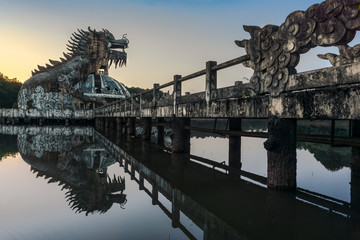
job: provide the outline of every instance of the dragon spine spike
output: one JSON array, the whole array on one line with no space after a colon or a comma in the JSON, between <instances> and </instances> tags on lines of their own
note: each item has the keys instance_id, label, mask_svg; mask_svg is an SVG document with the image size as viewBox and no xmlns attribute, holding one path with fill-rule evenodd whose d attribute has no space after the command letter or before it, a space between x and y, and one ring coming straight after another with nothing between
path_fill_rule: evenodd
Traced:
<instances>
[{"instance_id":1,"label":"dragon spine spike","mask_svg":"<svg viewBox=\"0 0 360 240\"><path fill-rule=\"evenodd\" d=\"M53 67L51 65L47 64L45 66L47 69Z\"/></svg>"},{"instance_id":2,"label":"dragon spine spike","mask_svg":"<svg viewBox=\"0 0 360 240\"><path fill-rule=\"evenodd\" d=\"M66 59L67 60L71 58L71 55L67 54L63 52L63 55Z\"/></svg>"}]
</instances>

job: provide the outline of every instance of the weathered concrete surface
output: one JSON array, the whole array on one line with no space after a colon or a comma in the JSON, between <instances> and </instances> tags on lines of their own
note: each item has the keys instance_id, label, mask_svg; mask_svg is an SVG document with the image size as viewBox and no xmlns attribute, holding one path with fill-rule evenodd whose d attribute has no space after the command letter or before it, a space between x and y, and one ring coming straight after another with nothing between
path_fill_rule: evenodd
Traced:
<instances>
[{"instance_id":1,"label":"weathered concrete surface","mask_svg":"<svg viewBox=\"0 0 360 240\"><path fill-rule=\"evenodd\" d=\"M280 119L273 117L268 120L268 129L269 135L268 140L264 142L264 146L267 151L267 158L268 168L267 173L268 181L267 183L269 188L285 190L296 189L296 120L290 119Z\"/></svg>"},{"instance_id":2,"label":"weathered concrete surface","mask_svg":"<svg viewBox=\"0 0 360 240\"><path fill-rule=\"evenodd\" d=\"M177 117L210 117L214 118L218 117L259 118L267 118L271 116L276 116L280 118L315 119L360 119L360 63L354 63L342 66L326 68L303 73L295 74L290 76L289 83L283 93L276 97L267 94L263 95L255 95L250 93L251 84L241 84L236 86L219 89L212 89L210 97L204 92L182 96L176 98L176 104L172 103L167 105L163 104L149 107L140 107L133 103L131 107L125 108L121 107L124 102L120 102L96 109L95 116L120 117L134 116L141 117L171 117L174 115Z\"/></svg>"},{"instance_id":3,"label":"weathered concrete surface","mask_svg":"<svg viewBox=\"0 0 360 240\"><path fill-rule=\"evenodd\" d=\"M37 119L35 118L52 119L93 119L94 117L94 111L92 110L81 110L59 109L44 110L30 109L26 110L14 109L0 109L0 118L32 118Z\"/></svg>"}]
</instances>

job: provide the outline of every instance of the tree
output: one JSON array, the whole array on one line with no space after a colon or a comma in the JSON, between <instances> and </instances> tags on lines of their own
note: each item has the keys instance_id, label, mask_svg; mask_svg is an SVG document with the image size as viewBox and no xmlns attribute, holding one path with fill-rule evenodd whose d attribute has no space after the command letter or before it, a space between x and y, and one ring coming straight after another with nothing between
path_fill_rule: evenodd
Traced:
<instances>
[{"instance_id":1,"label":"tree","mask_svg":"<svg viewBox=\"0 0 360 240\"><path fill-rule=\"evenodd\" d=\"M8 108L17 107L17 99L18 93L22 84L15 78L14 79L10 79L2 73L0 73L0 108Z\"/></svg>"}]
</instances>

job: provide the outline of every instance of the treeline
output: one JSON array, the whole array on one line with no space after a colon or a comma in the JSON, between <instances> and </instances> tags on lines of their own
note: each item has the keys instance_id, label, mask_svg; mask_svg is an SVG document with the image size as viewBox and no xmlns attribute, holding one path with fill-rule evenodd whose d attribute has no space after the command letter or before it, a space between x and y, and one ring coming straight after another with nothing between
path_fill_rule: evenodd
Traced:
<instances>
[{"instance_id":1,"label":"treeline","mask_svg":"<svg viewBox=\"0 0 360 240\"><path fill-rule=\"evenodd\" d=\"M9 78L2 73L0 73L0 108L17 108L17 99L18 93L22 84L16 78L12 79Z\"/></svg>"}]
</instances>

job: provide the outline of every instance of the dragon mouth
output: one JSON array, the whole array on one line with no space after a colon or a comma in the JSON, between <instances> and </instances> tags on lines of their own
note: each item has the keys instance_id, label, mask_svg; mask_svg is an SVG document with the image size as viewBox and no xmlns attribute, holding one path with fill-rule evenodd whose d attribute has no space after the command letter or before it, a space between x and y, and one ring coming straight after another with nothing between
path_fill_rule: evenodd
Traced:
<instances>
[{"instance_id":1,"label":"dragon mouth","mask_svg":"<svg viewBox=\"0 0 360 240\"><path fill-rule=\"evenodd\" d=\"M126 66L126 62L127 56L126 52L122 51L111 50L110 53L108 65L108 69L113 63L115 64L115 68L117 68L118 65L120 67L125 64Z\"/></svg>"},{"instance_id":2,"label":"dragon mouth","mask_svg":"<svg viewBox=\"0 0 360 240\"><path fill-rule=\"evenodd\" d=\"M115 39L110 42L109 43L108 47L112 50L110 50L109 62L108 66L109 68L112 64L113 63L115 64L115 68L117 68L117 66L121 67L122 65L126 64L126 59L127 55L125 51L123 50L126 48L128 48L129 41L124 35L122 39L116 40Z\"/></svg>"}]
</instances>

